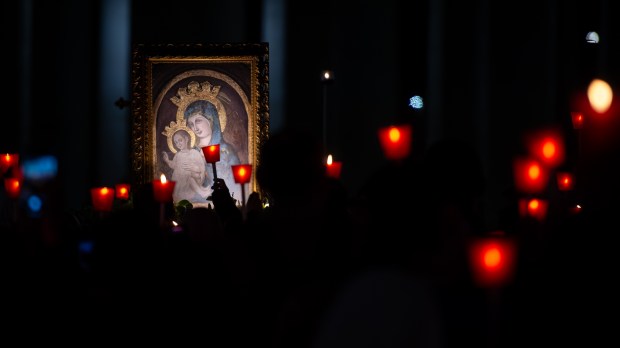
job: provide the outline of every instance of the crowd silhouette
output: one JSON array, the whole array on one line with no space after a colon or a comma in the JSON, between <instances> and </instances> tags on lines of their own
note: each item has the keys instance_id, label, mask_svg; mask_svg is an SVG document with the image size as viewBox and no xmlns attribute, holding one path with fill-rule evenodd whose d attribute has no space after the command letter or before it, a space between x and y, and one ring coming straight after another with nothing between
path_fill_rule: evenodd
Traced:
<instances>
[{"instance_id":1,"label":"crowd silhouette","mask_svg":"<svg viewBox=\"0 0 620 348\"><path fill-rule=\"evenodd\" d=\"M49 330L58 339L89 336L93 341L131 337L141 343L170 339L217 347L245 347L250 346L316 348L341 347L509 347L563 345L581 339L603 339L599 330L612 330L599 315L604 307L614 314L613 276L616 263L611 238L617 229L615 196L606 191L601 204L578 214L561 212L544 222L522 219L514 212L500 220L500 226L487 226L484 220L486 180L482 163L472 145L461 139L444 139L430 146L423 154L398 162L386 161L358 192L348 192L340 180L326 176L322 147L317 139L302 131L288 130L270 136L264 145L256 176L262 192L252 192L242 212L222 180L215 180L210 206L190 208L177 217L173 206L167 205L164 214L181 222L178 229L159 224L160 203L154 202L150 185L134 188L132 207L101 214L58 213L35 226L24 216L12 217L8 203L3 211L5 283L4 307L12 334ZM468 253L470 242L497 227L518 241L518 266L512 282L496 289L481 287L474 282ZM604 179L618 179L605 172Z\"/></svg>"}]
</instances>

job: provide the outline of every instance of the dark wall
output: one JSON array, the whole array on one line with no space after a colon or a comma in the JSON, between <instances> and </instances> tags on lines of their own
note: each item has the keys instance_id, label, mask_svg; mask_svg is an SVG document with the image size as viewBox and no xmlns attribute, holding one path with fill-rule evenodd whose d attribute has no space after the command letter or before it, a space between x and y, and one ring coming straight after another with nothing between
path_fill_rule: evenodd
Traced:
<instances>
[{"instance_id":1,"label":"dark wall","mask_svg":"<svg viewBox=\"0 0 620 348\"><path fill-rule=\"evenodd\" d=\"M285 86L270 86L285 90L285 107L282 116L286 127L310 129L317 137L322 137L324 109L328 112L327 149L344 162L343 179L352 192L358 189L373 171L384 164L376 134L378 127L404 120L415 124L416 151L421 151L433 141L450 136L465 138L475 145L484 161L492 193L490 199L499 199L499 192L511 185L510 157L520 150L520 135L529 128L552 123L568 128L571 97L594 75L603 75L613 84L618 82L618 25L612 17L620 5L611 1L523 1L501 4L486 0L472 2L444 1L325 1L285 2ZM97 160L91 156L105 139L97 139L95 127L98 116L98 49L100 2L70 0L60 2L32 1L31 15L24 14L24 1L3 2L3 33L9 53L4 58L10 85L17 87L4 92L20 122L6 114L2 118L17 126L2 129L0 152L18 148L25 153L50 152L58 155L66 186L66 205L74 206L87 198L86 190L96 182ZM133 0L131 43L173 43L262 41L262 1L190 1L163 7L147 0ZM425 96L426 108L420 112L409 109L407 98L413 94ZM603 40L598 46L585 45L585 33L591 30L598 30ZM320 81L320 72L325 69L333 70L336 78L328 86ZM16 18L20 26L7 24Z\"/></svg>"}]
</instances>

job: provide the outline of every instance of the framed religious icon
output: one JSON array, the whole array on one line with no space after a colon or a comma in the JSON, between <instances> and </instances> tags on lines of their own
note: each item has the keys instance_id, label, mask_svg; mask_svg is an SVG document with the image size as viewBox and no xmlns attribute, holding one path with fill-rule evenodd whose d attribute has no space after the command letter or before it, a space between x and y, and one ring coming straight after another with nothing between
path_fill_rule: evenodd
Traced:
<instances>
[{"instance_id":1,"label":"framed religious icon","mask_svg":"<svg viewBox=\"0 0 620 348\"><path fill-rule=\"evenodd\" d=\"M260 149L268 137L269 116L268 99L268 43L234 43L229 44L139 44L134 46L132 54L132 110L131 161L132 173L136 184L146 184L164 175L169 180L175 181L173 204L186 200L197 206L206 205L209 201L214 179L219 178L224 180L233 198L239 201L244 191L244 202L252 191L261 192L253 176L245 188L235 182L232 170L233 165L250 164L255 172L260 160ZM207 148L218 148L219 154L215 157L207 155Z\"/></svg>"}]
</instances>

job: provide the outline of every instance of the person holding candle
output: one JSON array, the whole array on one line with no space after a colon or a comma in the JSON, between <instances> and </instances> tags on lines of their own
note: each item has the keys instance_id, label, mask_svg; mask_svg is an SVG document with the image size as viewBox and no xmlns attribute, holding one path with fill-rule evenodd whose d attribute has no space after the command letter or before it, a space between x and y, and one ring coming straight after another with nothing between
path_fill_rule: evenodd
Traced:
<instances>
[{"instance_id":1,"label":"person holding candle","mask_svg":"<svg viewBox=\"0 0 620 348\"><path fill-rule=\"evenodd\" d=\"M230 166L242 163L241 162L233 145L228 143L224 140L219 116L215 106L210 102L206 100L197 100L189 105L184 113L187 125L196 135L196 143L195 147L199 150L203 147L211 145L219 144L220 148L220 161L216 163L216 169L218 178L222 178L230 190L233 197L241 197L240 189L235 184L234 177ZM213 169L211 165L205 165L205 169L207 173L203 186L208 187L212 186L214 177Z\"/></svg>"},{"instance_id":2,"label":"person holding candle","mask_svg":"<svg viewBox=\"0 0 620 348\"><path fill-rule=\"evenodd\" d=\"M189 130L180 129L173 133L173 141L174 145L178 150L171 160L167 152L163 152L163 160L173 171L171 180L176 182L173 194L173 201L178 202L182 200L187 200L191 202L205 202L210 193L210 189L201 185L205 180L205 170L204 172L205 161L201 153L194 148L190 147L190 135Z\"/></svg>"}]
</instances>

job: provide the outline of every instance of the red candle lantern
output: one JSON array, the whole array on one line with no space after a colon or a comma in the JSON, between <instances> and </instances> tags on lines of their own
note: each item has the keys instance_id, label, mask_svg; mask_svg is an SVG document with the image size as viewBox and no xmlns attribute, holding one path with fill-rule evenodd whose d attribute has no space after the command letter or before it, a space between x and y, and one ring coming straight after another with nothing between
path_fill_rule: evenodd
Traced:
<instances>
[{"instance_id":1,"label":"red candle lantern","mask_svg":"<svg viewBox=\"0 0 620 348\"><path fill-rule=\"evenodd\" d=\"M153 193L155 201L162 203L171 202L172 198L173 191L176 183L173 181L168 181L163 173L162 175L161 173L160 180L153 180L152 184L153 186Z\"/></svg>"},{"instance_id":2,"label":"red candle lantern","mask_svg":"<svg viewBox=\"0 0 620 348\"><path fill-rule=\"evenodd\" d=\"M122 200L129 200L130 186L129 184L119 183L121 184L116 184L115 189L116 194L116 198Z\"/></svg>"},{"instance_id":3,"label":"red candle lantern","mask_svg":"<svg viewBox=\"0 0 620 348\"><path fill-rule=\"evenodd\" d=\"M341 171L342 167L342 162L338 161L333 161L332 155L331 154L327 156L326 167L326 174L328 177L337 179L340 178Z\"/></svg>"},{"instance_id":4,"label":"red candle lantern","mask_svg":"<svg viewBox=\"0 0 620 348\"><path fill-rule=\"evenodd\" d=\"M211 145L203 147L202 148L203 153L205 157L207 163L214 163L220 161L220 145L218 144L214 144L216 145Z\"/></svg>"},{"instance_id":5,"label":"red candle lantern","mask_svg":"<svg viewBox=\"0 0 620 348\"><path fill-rule=\"evenodd\" d=\"M216 164L220 159L220 145L218 144L214 144L216 145L211 145L203 147L202 148L203 153L207 163L211 163L213 171L214 179L217 179L217 175Z\"/></svg>"},{"instance_id":6,"label":"red candle lantern","mask_svg":"<svg viewBox=\"0 0 620 348\"><path fill-rule=\"evenodd\" d=\"M584 116L583 113L579 112L571 112L571 116L572 124L574 129L582 129L584 120Z\"/></svg>"},{"instance_id":7,"label":"red candle lantern","mask_svg":"<svg viewBox=\"0 0 620 348\"><path fill-rule=\"evenodd\" d=\"M515 266L515 242L506 236L500 231L488 236L474 239L469 246L469 258L473 279L476 284L481 287L497 288L507 284L512 280Z\"/></svg>"},{"instance_id":8,"label":"red candle lantern","mask_svg":"<svg viewBox=\"0 0 620 348\"><path fill-rule=\"evenodd\" d=\"M5 178L4 183L6 192L8 197L13 199L18 198L21 190L21 183L19 179L15 178Z\"/></svg>"},{"instance_id":9,"label":"red candle lantern","mask_svg":"<svg viewBox=\"0 0 620 348\"><path fill-rule=\"evenodd\" d=\"M94 210L104 212L111 211L112 209L114 197L114 189L106 187L98 187L96 188L91 188L91 197L93 208Z\"/></svg>"},{"instance_id":10,"label":"red candle lantern","mask_svg":"<svg viewBox=\"0 0 620 348\"><path fill-rule=\"evenodd\" d=\"M525 193L538 193L544 190L548 181L548 171L540 162L532 158L521 157L515 159L513 163L514 177L515 186L518 191Z\"/></svg>"},{"instance_id":11,"label":"red candle lantern","mask_svg":"<svg viewBox=\"0 0 620 348\"><path fill-rule=\"evenodd\" d=\"M533 198L529 199L519 199L519 213L522 218L530 217L540 221L543 221L546 217L548 209L548 201L543 199L537 198Z\"/></svg>"},{"instance_id":12,"label":"red candle lantern","mask_svg":"<svg viewBox=\"0 0 620 348\"><path fill-rule=\"evenodd\" d=\"M252 166L249 164L241 164L237 165L231 165L231 169L232 169L235 182L241 185L241 198L242 208L245 208L245 188L244 184L250 182L251 177L252 173Z\"/></svg>"},{"instance_id":13,"label":"red candle lantern","mask_svg":"<svg viewBox=\"0 0 620 348\"><path fill-rule=\"evenodd\" d=\"M568 191L573 189L574 185L574 177L571 173L567 172L558 172L556 175L558 189L561 191Z\"/></svg>"},{"instance_id":14,"label":"red candle lantern","mask_svg":"<svg viewBox=\"0 0 620 348\"><path fill-rule=\"evenodd\" d=\"M233 173L234 179L236 183L243 184L247 183L250 181L252 172L252 166L249 164L241 164L237 165L233 165L231 166Z\"/></svg>"},{"instance_id":15,"label":"red candle lantern","mask_svg":"<svg viewBox=\"0 0 620 348\"><path fill-rule=\"evenodd\" d=\"M411 125L406 124L402 125L385 127L378 130L378 135L384 156L389 160L399 161L404 159L409 155L411 147L412 129Z\"/></svg>"},{"instance_id":16,"label":"red candle lantern","mask_svg":"<svg viewBox=\"0 0 620 348\"><path fill-rule=\"evenodd\" d=\"M2 173L3 173L7 172L10 168L17 165L19 161L19 155L17 154L11 154L7 153L1 156L0 157L0 168Z\"/></svg>"}]
</instances>

